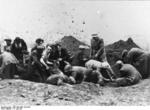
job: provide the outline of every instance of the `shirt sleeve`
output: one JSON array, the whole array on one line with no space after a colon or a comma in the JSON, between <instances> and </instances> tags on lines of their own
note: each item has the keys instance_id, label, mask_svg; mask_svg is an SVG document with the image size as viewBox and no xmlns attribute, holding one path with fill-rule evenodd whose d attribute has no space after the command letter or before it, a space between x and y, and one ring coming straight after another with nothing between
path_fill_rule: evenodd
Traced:
<instances>
[{"instance_id":1,"label":"shirt sleeve","mask_svg":"<svg viewBox=\"0 0 150 110\"><path fill-rule=\"evenodd\" d=\"M47 55L47 51L45 49L42 54L42 57L44 61L46 61L48 57Z\"/></svg>"}]
</instances>

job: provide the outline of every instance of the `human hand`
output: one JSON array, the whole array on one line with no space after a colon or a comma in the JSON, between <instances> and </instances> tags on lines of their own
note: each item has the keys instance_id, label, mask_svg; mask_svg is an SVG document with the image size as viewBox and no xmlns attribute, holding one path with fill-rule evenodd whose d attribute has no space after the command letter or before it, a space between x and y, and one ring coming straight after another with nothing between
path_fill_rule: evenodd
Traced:
<instances>
[{"instance_id":1,"label":"human hand","mask_svg":"<svg viewBox=\"0 0 150 110\"><path fill-rule=\"evenodd\" d=\"M98 57L98 53L97 52L94 56L96 59Z\"/></svg>"}]
</instances>

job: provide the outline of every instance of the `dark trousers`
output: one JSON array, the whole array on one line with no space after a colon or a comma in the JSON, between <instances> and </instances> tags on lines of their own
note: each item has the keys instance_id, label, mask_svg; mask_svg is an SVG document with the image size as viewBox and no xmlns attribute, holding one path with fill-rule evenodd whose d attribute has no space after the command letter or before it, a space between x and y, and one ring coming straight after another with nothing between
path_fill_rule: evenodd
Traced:
<instances>
[{"instance_id":1,"label":"dark trousers","mask_svg":"<svg viewBox=\"0 0 150 110\"><path fill-rule=\"evenodd\" d=\"M13 78L14 75L17 74L17 69L16 64L9 64L7 65L6 65L4 69L2 74L2 78L5 79Z\"/></svg>"}]
</instances>

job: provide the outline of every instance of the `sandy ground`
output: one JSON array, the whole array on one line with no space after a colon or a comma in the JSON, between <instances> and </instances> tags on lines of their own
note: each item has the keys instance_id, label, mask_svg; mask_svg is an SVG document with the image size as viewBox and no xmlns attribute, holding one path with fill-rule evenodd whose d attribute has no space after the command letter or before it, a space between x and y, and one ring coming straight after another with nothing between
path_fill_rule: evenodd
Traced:
<instances>
[{"instance_id":1,"label":"sandy ground","mask_svg":"<svg viewBox=\"0 0 150 110\"><path fill-rule=\"evenodd\" d=\"M90 83L83 82L82 84L74 85L68 85L68 84L61 86L57 86L39 83L37 83L21 80L4 80L0 81L0 105L20 105L24 106L43 105L97 105L101 106L128 105L150 105L150 81L149 79L145 79L145 80L136 85L128 87L101 87L97 85Z\"/></svg>"}]
</instances>

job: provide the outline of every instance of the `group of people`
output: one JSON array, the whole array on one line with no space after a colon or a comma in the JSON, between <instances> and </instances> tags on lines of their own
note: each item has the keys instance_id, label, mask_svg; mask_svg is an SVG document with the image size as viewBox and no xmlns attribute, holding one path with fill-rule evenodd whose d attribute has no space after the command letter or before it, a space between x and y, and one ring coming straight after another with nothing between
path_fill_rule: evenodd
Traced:
<instances>
[{"instance_id":1,"label":"group of people","mask_svg":"<svg viewBox=\"0 0 150 110\"><path fill-rule=\"evenodd\" d=\"M48 45L44 46L44 40L40 38L36 39L35 44L35 45L31 50L29 53L26 43L22 38L16 37L13 42L13 44L11 39L5 39L3 45L1 45L0 62L1 64L0 70L1 78L12 78L15 76L20 76L27 77L27 75L32 74L33 74L36 72L32 73L32 71L33 70L39 71L38 72L39 75L40 73L40 79L44 80L44 75L41 74L50 74L52 72L48 72L52 69L49 68L52 67L55 61L59 61L59 68L62 69L65 63L64 61L69 62L71 57L70 56L70 55L66 49L61 47L62 46L58 43L54 44L46 44ZM32 70L31 70L31 66L32 68ZM44 73L43 72L44 70Z\"/></svg>"},{"instance_id":2,"label":"group of people","mask_svg":"<svg viewBox=\"0 0 150 110\"><path fill-rule=\"evenodd\" d=\"M149 64L150 66L150 54L143 50L138 48L134 48L128 51L123 49L122 55L122 59L116 62L115 66L119 71L120 75L118 77L109 64L107 60L103 39L96 35L98 34L93 34L91 41L90 51L89 55L86 56L84 52L88 47L81 45L79 47L79 51L75 55L71 55L71 54L67 49L62 47L61 43L57 42L53 44L44 45L44 40L40 38L36 39L35 45L29 53L26 43L22 38L16 37L12 43L11 39L5 39L5 45L1 46L0 63L1 64L0 69L0 79L15 78L19 78L33 81L37 82L41 82L59 85L66 83L73 84L82 83L82 81L86 81L100 84L101 85L109 84L117 86L127 86L138 83L142 78L147 78L150 73Z\"/></svg>"}]
</instances>

